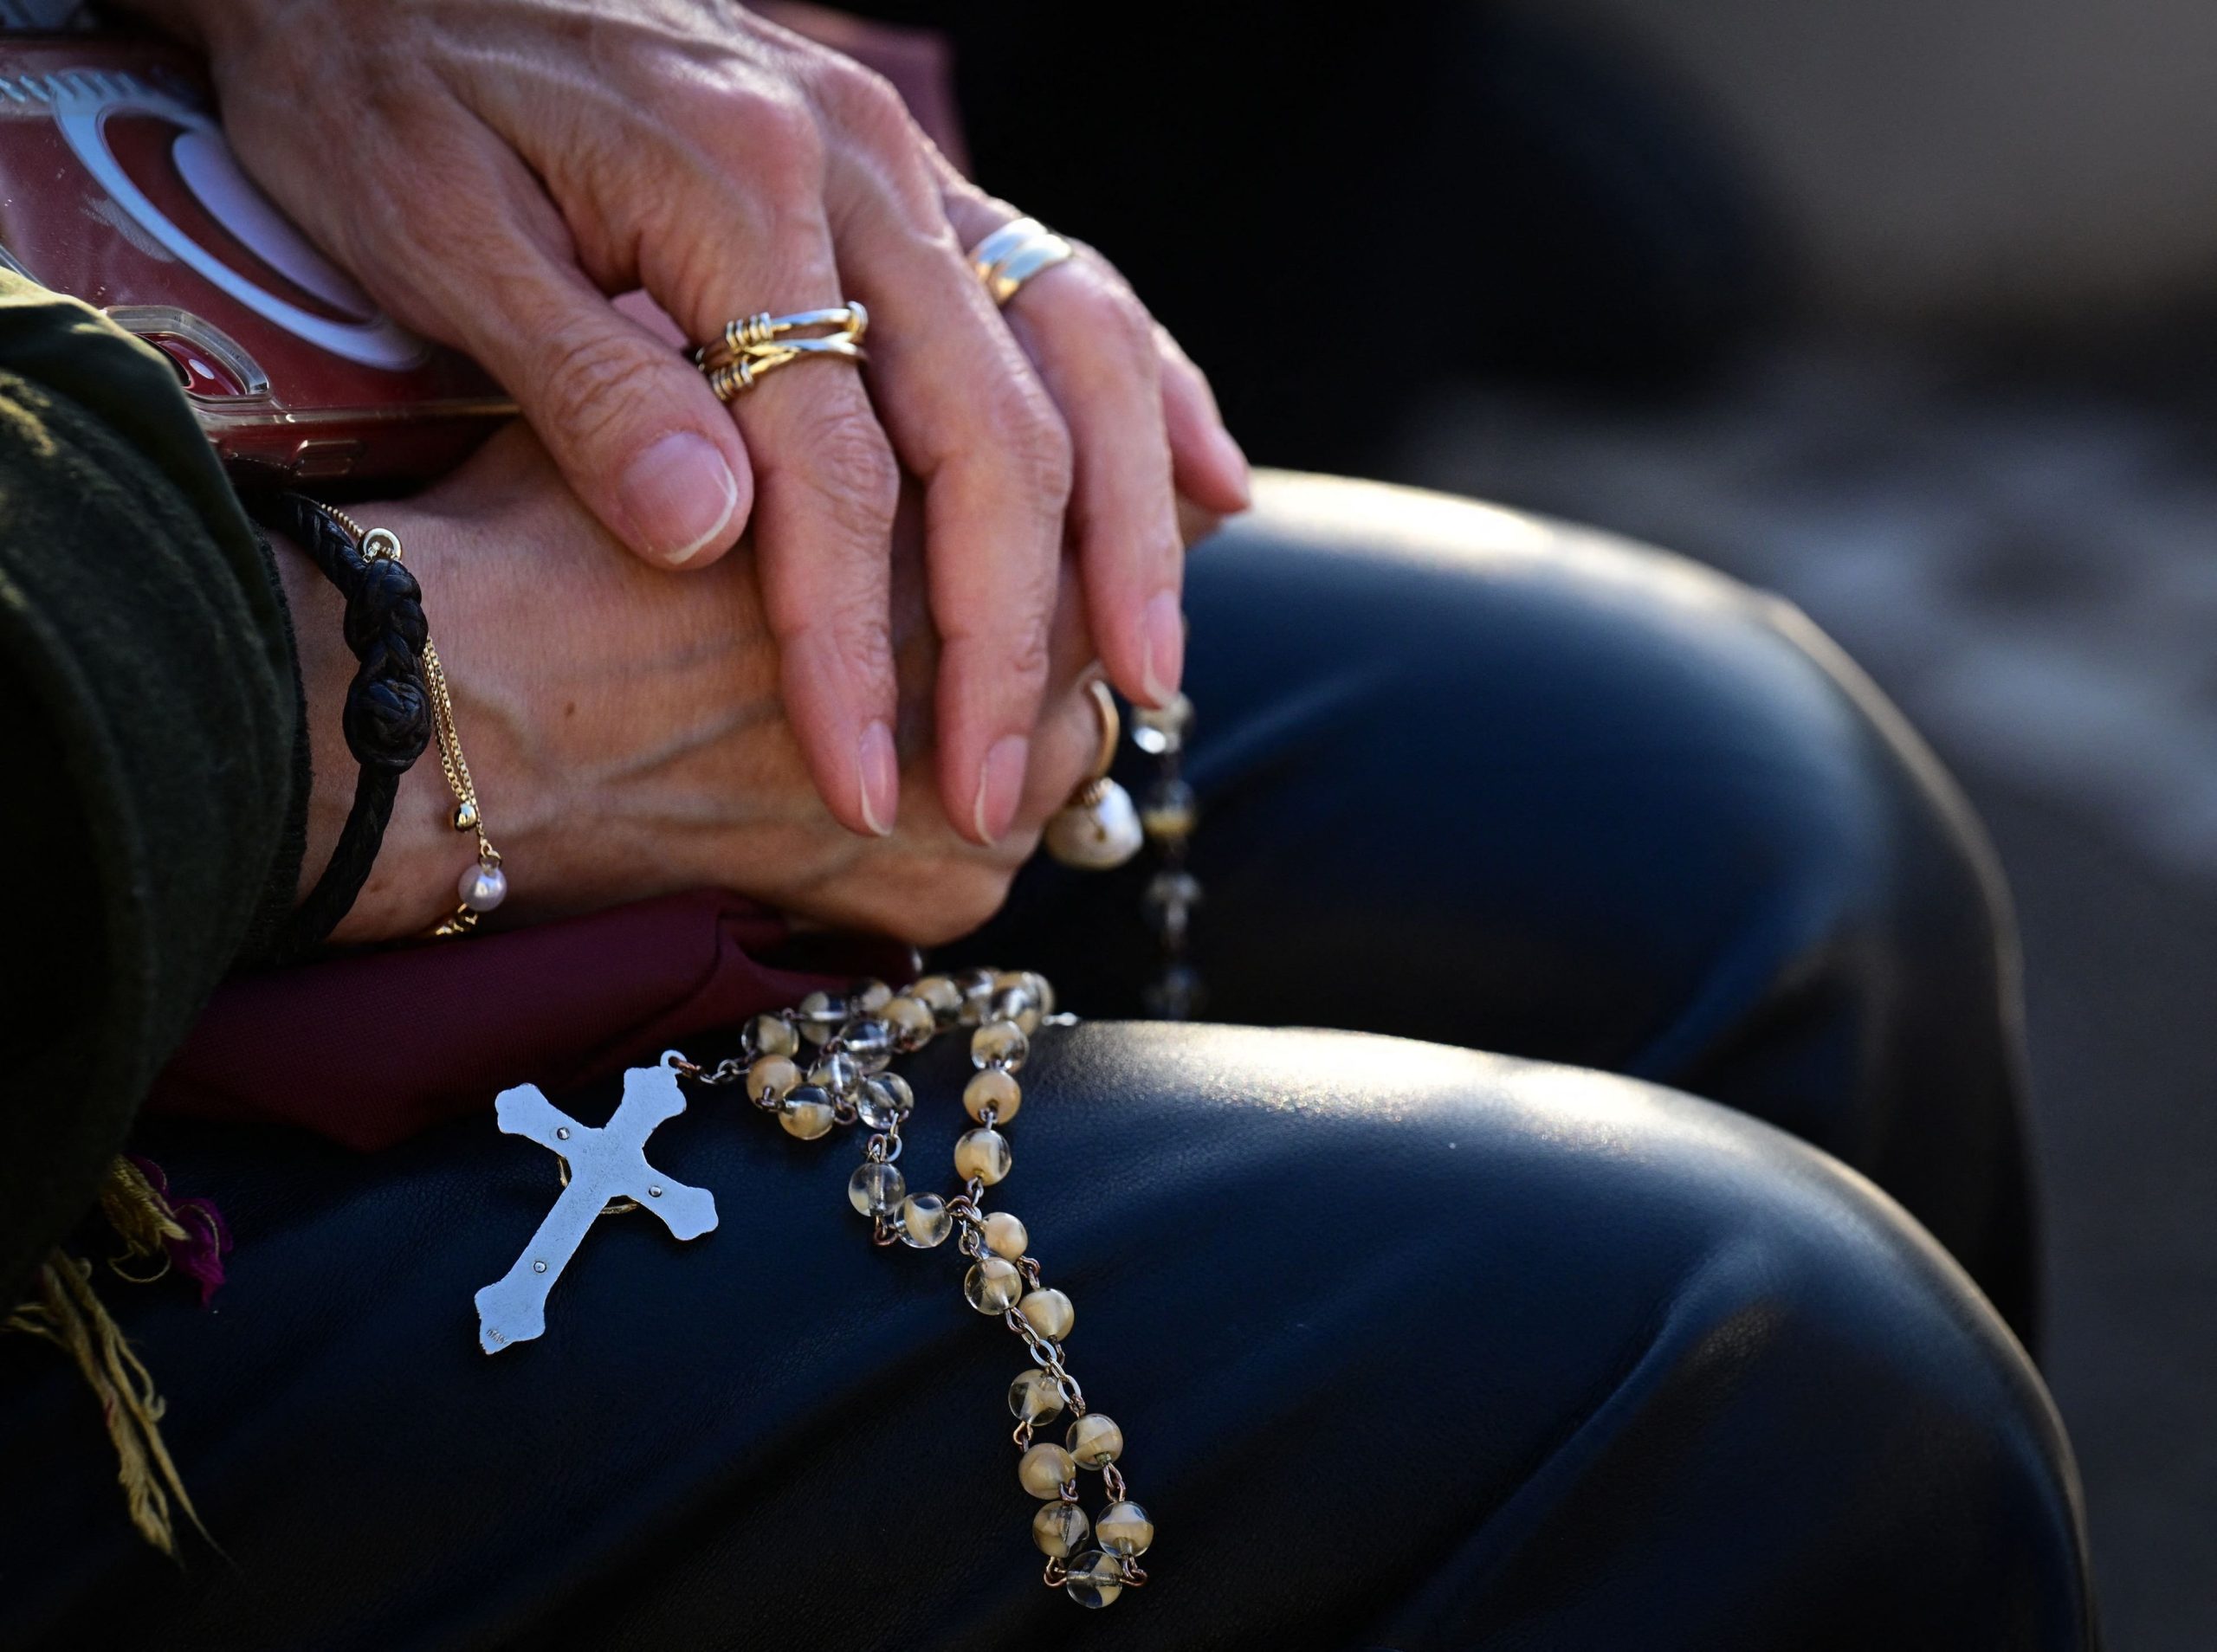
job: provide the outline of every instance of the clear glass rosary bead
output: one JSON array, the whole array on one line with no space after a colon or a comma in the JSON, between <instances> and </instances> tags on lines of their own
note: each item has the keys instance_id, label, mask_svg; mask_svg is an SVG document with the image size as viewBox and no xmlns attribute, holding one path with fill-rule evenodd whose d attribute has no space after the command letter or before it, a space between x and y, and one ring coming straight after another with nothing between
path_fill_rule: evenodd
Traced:
<instances>
[{"instance_id":1,"label":"clear glass rosary bead","mask_svg":"<svg viewBox=\"0 0 2217 1652\"><path fill-rule=\"evenodd\" d=\"M1174 694L1169 704L1160 708L1134 705L1132 710L1132 742L1141 751L1155 757L1180 752L1193 723L1193 711L1191 700L1182 694Z\"/></svg>"},{"instance_id":2,"label":"clear glass rosary bead","mask_svg":"<svg viewBox=\"0 0 2217 1652\"><path fill-rule=\"evenodd\" d=\"M1028 1052L1029 1040L1022 1029L1012 1021L989 1021L976 1029L970 1042L973 1063L979 1068L1003 1067L1012 1070L1021 1066Z\"/></svg>"},{"instance_id":3,"label":"clear glass rosary bead","mask_svg":"<svg viewBox=\"0 0 2217 1652\"><path fill-rule=\"evenodd\" d=\"M801 1083L802 1075L799 1068L793 1062L783 1055L766 1055L752 1063L747 1074L747 1088L750 1099L759 1102L780 1100Z\"/></svg>"},{"instance_id":4,"label":"clear glass rosary bead","mask_svg":"<svg viewBox=\"0 0 2217 1652\"><path fill-rule=\"evenodd\" d=\"M1051 984L1044 976L1036 971L1020 971L1021 978L1043 1016L1053 1014L1057 1001Z\"/></svg>"},{"instance_id":5,"label":"clear glass rosary bead","mask_svg":"<svg viewBox=\"0 0 2217 1652\"><path fill-rule=\"evenodd\" d=\"M841 1049L866 1074L883 1071L893 1054L892 1029L884 1020L867 1018L850 1023L840 1036Z\"/></svg>"},{"instance_id":6,"label":"clear glass rosary bead","mask_svg":"<svg viewBox=\"0 0 2217 1652\"><path fill-rule=\"evenodd\" d=\"M852 983L848 994L850 1014L876 1016L882 1011L893 995L891 989L883 981L874 978L864 978Z\"/></svg>"},{"instance_id":7,"label":"clear glass rosary bead","mask_svg":"<svg viewBox=\"0 0 2217 1652\"><path fill-rule=\"evenodd\" d=\"M868 1128L879 1131L893 1128L908 1117L914 1106L914 1094L906 1079L888 1072L863 1081L856 1100L859 1119Z\"/></svg>"},{"instance_id":8,"label":"clear glass rosary bead","mask_svg":"<svg viewBox=\"0 0 2217 1652\"><path fill-rule=\"evenodd\" d=\"M1043 1500L1060 1498L1063 1486L1075 1479L1075 1469L1070 1455L1061 1447L1050 1443L1034 1444L1022 1455L1018 1465L1019 1481L1026 1492Z\"/></svg>"},{"instance_id":9,"label":"clear glass rosary bead","mask_svg":"<svg viewBox=\"0 0 2217 1652\"><path fill-rule=\"evenodd\" d=\"M1037 1424L1059 1414L1065 1404L1057 1384L1044 1370L1035 1369L1023 1371L1010 1386L1007 1401L1012 1415L1021 1423Z\"/></svg>"},{"instance_id":10,"label":"clear glass rosary bead","mask_svg":"<svg viewBox=\"0 0 2217 1652\"><path fill-rule=\"evenodd\" d=\"M927 1043L936 1029L936 1016L929 1003L914 993L901 995L889 1001L883 1013L895 1049L912 1052Z\"/></svg>"},{"instance_id":11,"label":"clear glass rosary bead","mask_svg":"<svg viewBox=\"0 0 2217 1652\"><path fill-rule=\"evenodd\" d=\"M1104 1549L1121 1557L1135 1557L1144 1553L1151 1545L1155 1529L1143 1507L1133 1501L1114 1502L1102 1511L1096 1526L1096 1534Z\"/></svg>"},{"instance_id":12,"label":"clear glass rosary bead","mask_svg":"<svg viewBox=\"0 0 2217 1652\"><path fill-rule=\"evenodd\" d=\"M958 1018L963 1024L974 1027L984 1020L994 988L994 971L980 968L961 971L953 979L960 997Z\"/></svg>"},{"instance_id":13,"label":"clear glass rosary bead","mask_svg":"<svg viewBox=\"0 0 2217 1652\"><path fill-rule=\"evenodd\" d=\"M1180 779L1164 779L1150 786L1140 806L1141 824L1147 838L1159 843L1168 841L1182 841L1192 834L1198 816L1197 800L1191 786Z\"/></svg>"},{"instance_id":14,"label":"clear glass rosary bead","mask_svg":"<svg viewBox=\"0 0 2217 1652\"><path fill-rule=\"evenodd\" d=\"M1143 905L1151 915L1181 908L1192 908L1203 900L1203 889L1199 879L1191 873L1181 868L1158 873L1150 881L1143 893Z\"/></svg>"},{"instance_id":15,"label":"clear glass rosary bead","mask_svg":"<svg viewBox=\"0 0 2217 1652\"><path fill-rule=\"evenodd\" d=\"M986 1111L992 1109L994 1124L1006 1124L1017 1115L1022 1102L1020 1086L1015 1077L1004 1068L990 1068L974 1073L966 1086L962 1099L965 1110L973 1119L984 1123Z\"/></svg>"},{"instance_id":16,"label":"clear glass rosary bead","mask_svg":"<svg viewBox=\"0 0 2217 1652\"><path fill-rule=\"evenodd\" d=\"M843 1053L834 1053L821 1057L810 1069L808 1080L811 1085L823 1088L837 1100L849 1100L854 1098L863 1076L854 1057Z\"/></svg>"},{"instance_id":17,"label":"clear glass rosary bead","mask_svg":"<svg viewBox=\"0 0 2217 1652\"><path fill-rule=\"evenodd\" d=\"M1156 1018L1173 1021L1190 1020L1197 1013L1204 999L1203 984L1199 972L1190 965L1180 964L1168 966L1142 991L1142 1001L1148 1013Z\"/></svg>"},{"instance_id":18,"label":"clear glass rosary bead","mask_svg":"<svg viewBox=\"0 0 2217 1652\"><path fill-rule=\"evenodd\" d=\"M820 1045L829 1038L847 1018L847 1009L843 1001L821 991L809 993L803 999L795 1014L800 1030L811 1043Z\"/></svg>"},{"instance_id":19,"label":"clear glass rosary bead","mask_svg":"<svg viewBox=\"0 0 2217 1652\"><path fill-rule=\"evenodd\" d=\"M1124 1446L1121 1428L1110 1418L1099 1413L1089 1413L1072 1421L1066 1436L1070 1455L1080 1466L1090 1469L1099 1469L1119 1457Z\"/></svg>"},{"instance_id":20,"label":"clear glass rosary bead","mask_svg":"<svg viewBox=\"0 0 2217 1652\"><path fill-rule=\"evenodd\" d=\"M1024 1281L1019 1268L1006 1259L989 1255L973 1265L966 1275L963 1289L966 1299L980 1314L999 1315L1013 1306L1024 1293Z\"/></svg>"},{"instance_id":21,"label":"clear glass rosary bead","mask_svg":"<svg viewBox=\"0 0 2217 1652\"><path fill-rule=\"evenodd\" d=\"M792 1056L799 1049L799 1038L793 1028L780 1016L766 1014L755 1016L748 1024L747 1036L748 1048L758 1056Z\"/></svg>"},{"instance_id":22,"label":"clear glass rosary bead","mask_svg":"<svg viewBox=\"0 0 2217 1652\"><path fill-rule=\"evenodd\" d=\"M1104 1608L1117 1600L1124 1585L1121 1565L1115 1558L1096 1551L1079 1555L1068 1564L1064 1588L1069 1596L1080 1605L1091 1609Z\"/></svg>"},{"instance_id":23,"label":"clear glass rosary bead","mask_svg":"<svg viewBox=\"0 0 2217 1652\"><path fill-rule=\"evenodd\" d=\"M836 1114L831 1095L818 1085L802 1085L785 1096L779 1107L779 1121L786 1133L802 1140L815 1140L828 1133L836 1122Z\"/></svg>"},{"instance_id":24,"label":"clear glass rosary bead","mask_svg":"<svg viewBox=\"0 0 2217 1652\"><path fill-rule=\"evenodd\" d=\"M1074 1307L1066 1294L1050 1287L1028 1292L1018 1304L1018 1311L1037 1334L1050 1341L1059 1341L1068 1335L1074 1324Z\"/></svg>"},{"instance_id":25,"label":"clear glass rosary bead","mask_svg":"<svg viewBox=\"0 0 2217 1652\"><path fill-rule=\"evenodd\" d=\"M908 1197L900 1206L899 1218L903 1242L914 1249L931 1249L945 1242L953 1229L953 1219L940 1196L929 1193Z\"/></svg>"},{"instance_id":26,"label":"clear glass rosary bead","mask_svg":"<svg viewBox=\"0 0 2217 1652\"><path fill-rule=\"evenodd\" d=\"M988 1013L992 1019L1014 1022L1027 1036L1035 1031L1040 1023L1041 1013L1036 1000L1025 987L1004 987L997 991L989 1006Z\"/></svg>"},{"instance_id":27,"label":"clear glass rosary bead","mask_svg":"<svg viewBox=\"0 0 2217 1652\"><path fill-rule=\"evenodd\" d=\"M935 1020L941 1024L951 1023L958 1015L963 1002L962 991L951 977L941 973L921 977L910 988L909 994L922 1002L933 1011Z\"/></svg>"},{"instance_id":28,"label":"clear glass rosary bead","mask_svg":"<svg viewBox=\"0 0 2217 1652\"><path fill-rule=\"evenodd\" d=\"M1044 1504L1035 1514L1031 1526L1036 1545L1045 1555L1066 1559L1079 1550L1089 1536L1089 1521L1077 1505L1059 1501Z\"/></svg>"},{"instance_id":29,"label":"clear glass rosary bead","mask_svg":"<svg viewBox=\"0 0 2217 1652\"><path fill-rule=\"evenodd\" d=\"M997 1211L986 1216L982 1223L982 1236L986 1248L993 1253L1011 1261L1019 1261L1025 1254L1028 1244L1028 1234L1024 1223L1009 1212Z\"/></svg>"},{"instance_id":30,"label":"clear glass rosary bead","mask_svg":"<svg viewBox=\"0 0 2217 1652\"><path fill-rule=\"evenodd\" d=\"M975 1179L990 1187L1007 1177L1012 1164L1012 1155L1007 1139L994 1129L980 1128L966 1133L956 1143L953 1159L959 1176L966 1181Z\"/></svg>"},{"instance_id":31,"label":"clear glass rosary bead","mask_svg":"<svg viewBox=\"0 0 2217 1652\"><path fill-rule=\"evenodd\" d=\"M847 1188L850 1204L860 1214L876 1216L900 1205L906 1195L905 1178L895 1165L876 1161L867 1161L854 1170Z\"/></svg>"}]
</instances>

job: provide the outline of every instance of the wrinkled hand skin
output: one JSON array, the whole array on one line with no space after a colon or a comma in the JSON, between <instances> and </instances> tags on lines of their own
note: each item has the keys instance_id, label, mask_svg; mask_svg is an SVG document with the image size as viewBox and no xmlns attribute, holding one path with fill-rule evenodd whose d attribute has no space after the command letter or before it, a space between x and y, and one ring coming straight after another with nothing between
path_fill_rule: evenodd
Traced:
<instances>
[{"instance_id":1,"label":"wrinkled hand skin","mask_svg":"<svg viewBox=\"0 0 2217 1652\"><path fill-rule=\"evenodd\" d=\"M1075 575L1106 674L1130 698L1159 704L1177 687L1183 655L1180 498L1205 515L1244 508L1247 471L1201 377L1107 262L1090 252L1043 275L997 312L962 251L1014 213L955 174L880 75L722 0L139 0L139 11L207 50L228 132L246 168L398 318L477 357L516 397L566 481L616 538L656 567L705 570L750 532L785 707L811 777L835 818L858 833L890 829L900 790L889 732L896 697L889 535L906 474L921 488L924 603L942 644L933 694L940 812L979 844L1011 831L1024 797L1064 572ZM641 285L696 340L737 316L861 299L870 309L869 363L796 362L723 409L684 359L606 299Z\"/></svg>"},{"instance_id":2,"label":"wrinkled hand skin","mask_svg":"<svg viewBox=\"0 0 2217 1652\"><path fill-rule=\"evenodd\" d=\"M632 558L570 494L540 444L520 424L503 433L444 484L411 500L350 507L363 526L391 527L420 583L488 825L509 877L510 897L489 921L503 926L695 887L725 887L808 920L931 945L973 929L996 909L1047 817L1083 777L1098 742L1096 719L1082 685L1095 669L1079 603L1066 598L1049 629L1047 684L1029 778L1010 830L992 847L976 846L954 829L926 787L912 794L893 833L863 837L843 829L818 797L779 699L776 652L748 546L694 578L674 579ZM455 908L456 879L473 861L473 839L450 827L453 802L431 749L407 773L372 878L333 940L343 945L417 936ZM354 664L342 643L340 598L294 546L278 547L308 700L315 776L303 888L323 867L352 798L355 767L340 735L339 713ZM902 749L910 765L929 764L937 640L924 612L921 545L906 512L890 558Z\"/></svg>"}]
</instances>

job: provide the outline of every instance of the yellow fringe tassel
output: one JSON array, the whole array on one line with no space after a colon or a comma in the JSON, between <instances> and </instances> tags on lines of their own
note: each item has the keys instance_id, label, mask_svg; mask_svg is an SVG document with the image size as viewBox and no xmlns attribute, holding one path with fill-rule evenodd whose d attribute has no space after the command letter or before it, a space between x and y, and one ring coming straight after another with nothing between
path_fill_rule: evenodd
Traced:
<instances>
[{"instance_id":1,"label":"yellow fringe tassel","mask_svg":"<svg viewBox=\"0 0 2217 1652\"><path fill-rule=\"evenodd\" d=\"M178 1475L157 1426L166 1408L148 1372L91 1288L92 1264L55 1249L36 1272L37 1295L18 1306L0 1327L42 1338L61 1347L77 1366L100 1400L105 1425L119 1461L119 1475L133 1526L156 1549L174 1558L176 1553L171 1499L204 1537L208 1535Z\"/></svg>"},{"instance_id":2,"label":"yellow fringe tassel","mask_svg":"<svg viewBox=\"0 0 2217 1652\"><path fill-rule=\"evenodd\" d=\"M165 1241L186 1242L193 1236L177 1219L167 1202L139 1166L120 1155L111 1164L99 1196L101 1210L125 1244L121 1255L109 1259L109 1266L120 1277L135 1283L151 1283L169 1271L170 1261ZM119 1264L126 1259L160 1256L161 1265L149 1274L127 1274Z\"/></svg>"}]
</instances>

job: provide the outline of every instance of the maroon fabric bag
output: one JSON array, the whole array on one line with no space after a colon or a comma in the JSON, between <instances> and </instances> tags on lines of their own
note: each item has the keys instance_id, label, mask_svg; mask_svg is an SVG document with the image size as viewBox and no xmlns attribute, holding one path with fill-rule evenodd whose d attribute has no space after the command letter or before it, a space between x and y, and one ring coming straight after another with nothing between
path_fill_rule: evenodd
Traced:
<instances>
[{"instance_id":1,"label":"maroon fabric bag","mask_svg":"<svg viewBox=\"0 0 2217 1652\"><path fill-rule=\"evenodd\" d=\"M654 1059L663 1050L868 973L899 978L913 958L906 947L861 937L814 938L810 969L775 967L763 957L798 949L784 919L738 896L705 891L669 896L527 929L332 958L291 969L239 978L223 985L158 1081L147 1105L152 1112L210 1120L283 1123L307 1128L358 1151L377 1151L442 1120L489 1108L499 1089L526 1081L558 1092Z\"/></svg>"}]
</instances>

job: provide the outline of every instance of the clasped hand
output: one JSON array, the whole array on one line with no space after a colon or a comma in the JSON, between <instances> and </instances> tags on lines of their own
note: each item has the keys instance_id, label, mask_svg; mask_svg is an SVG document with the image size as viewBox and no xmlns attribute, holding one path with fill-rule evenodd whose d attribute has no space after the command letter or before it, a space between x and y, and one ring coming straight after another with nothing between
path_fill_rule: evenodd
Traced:
<instances>
[{"instance_id":1,"label":"clasped hand","mask_svg":"<svg viewBox=\"0 0 2217 1652\"><path fill-rule=\"evenodd\" d=\"M922 595L936 642L930 754L941 818L978 846L1008 836L1033 793L1069 540L1091 650L1127 696L1160 703L1182 672L1180 496L1206 513L1242 508L1247 474L1201 377L1108 264L1087 252L995 309L963 252L1016 213L960 177L878 74L726 0L144 0L137 8L207 51L226 126L246 168L395 315L477 358L514 394L563 479L617 542L661 569L706 570L747 534L783 718L823 804L851 831L890 833L902 793L890 540L904 473L920 490ZM695 340L738 316L862 300L872 315L867 383L844 362L802 362L723 407L669 342L613 308L608 296L641 286Z\"/></svg>"},{"instance_id":2,"label":"clasped hand","mask_svg":"<svg viewBox=\"0 0 2217 1652\"><path fill-rule=\"evenodd\" d=\"M1076 592L1067 587L1046 631L1042 712L1032 730L1033 758L1005 832L980 846L949 820L930 785L915 786L892 834L854 834L836 823L816 795L778 693L779 649L744 553L681 580L629 556L568 491L533 433L518 425L503 432L449 479L416 498L350 507L363 522L396 532L422 585L477 789L511 878L502 920L546 918L701 886L736 889L801 920L929 945L967 932L995 911L1045 823L1094 758L1099 732L1083 684L1095 668ZM370 880L333 939L346 945L418 936L453 909L455 875L469 862L470 842L450 826L451 800L434 759L408 771ZM281 556L307 694L314 769L305 879L324 865L352 799L353 767L337 713L356 663L345 648L339 594L299 554ZM892 532L891 655L900 700L893 716L902 758L918 770L929 766L930 698L943 648L924 610L920 493L911 490Z\"/></svg>"}]
</instances>

